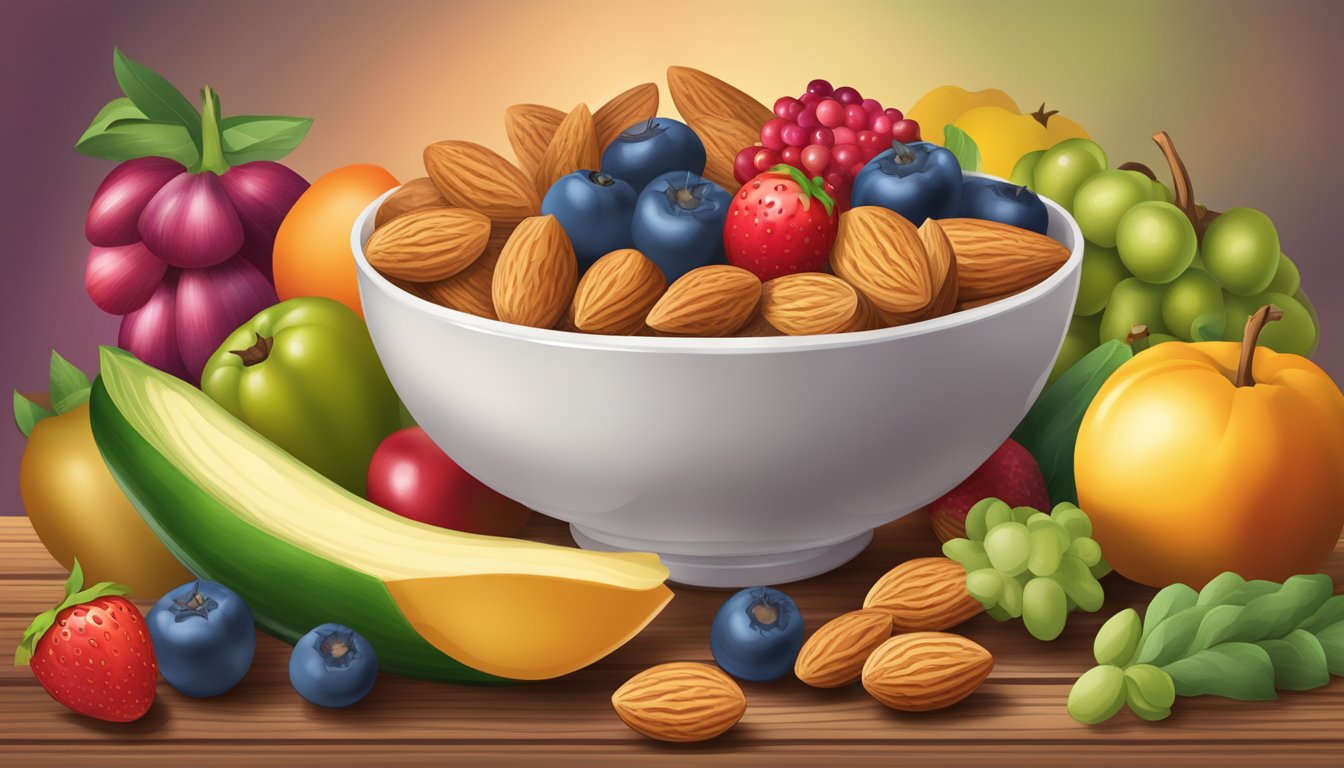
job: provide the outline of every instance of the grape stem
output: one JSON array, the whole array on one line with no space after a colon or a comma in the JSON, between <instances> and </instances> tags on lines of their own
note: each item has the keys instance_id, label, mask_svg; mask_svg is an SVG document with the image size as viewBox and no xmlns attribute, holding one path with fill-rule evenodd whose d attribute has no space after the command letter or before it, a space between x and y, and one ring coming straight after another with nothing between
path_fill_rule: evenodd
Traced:
<instances>
[{"instance_id":1,"label":"grape stem","mask_svg":"<svg viewBox=\"0 0 1344 768\"><path fill-rule=\"evenodd\" d=\"M1273 305L1264 305L1248 318L1245 328L1240 357L1235 383L1236 387L1251 387L1255 385L1252 369L1258 338L1266 323L1282 319L1283 315L1282 309Z\"/></svg>"},{"instance_id":2,"label":"grape stem","mask_svg":"<svg viewBox=\"0 0 1344 768\"><path fill-rule=\"evenodd\" d=\"M1203 208L1196 203L1189 173L1167 132L1162 131L1152 137L1162 152L1168 164L1173 180L1173 189L1176 206L1183 212L1190 221L1197 235L1197 239L1201 242L1207 225L1220 214Z\"/></svg>"},{"instance_id":3,"label":"grape stem","mask_svg":"<svg viewBox=\"0 0 1344 768\"><path fill-rule=\"evenodd\" d=\"M1133 325L1125 337L1126 344L1133 348L1135 352L1144 350L1149 346L1146 342L1150 334L1149 327L1145 324L1139 323Z\"/></svg>"}]
</instances>

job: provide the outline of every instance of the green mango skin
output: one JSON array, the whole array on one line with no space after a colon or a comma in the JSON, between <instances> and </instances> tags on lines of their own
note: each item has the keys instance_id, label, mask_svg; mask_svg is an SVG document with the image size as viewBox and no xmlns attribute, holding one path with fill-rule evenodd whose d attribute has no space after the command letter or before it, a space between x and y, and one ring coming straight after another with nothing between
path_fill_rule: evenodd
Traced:
<instances>
[{"instance_id":1,"label":"green mango skin","mask_svg":"<svg viewBox=\"0 0 1344 768\"><path fill-rule=\"evenodd\" d=\"M403 425L401 403L381 365L364 322L344 304L326 298L308 297L291 299L263 310L229 336L207 362L200 388L227 411L323 475L360 496L365 495L369 462L380 441ZM264 359L249 366L237 352L253 347L259 338L272 338L272 347Z\"/></svg>"},{"instance_id":2,"label":"green mango skin","mask_svg":"<svg viewBox=\"0 0 1344 768\"><path fill-rule=\"evenodd\" d=\"M247 524L218 499L198 487L176 468L173 458L163 455L145 440L118 407L101 376L94 383L90 398L90 417L95 440L111 473L154 533L177 558L197 576L229 585L248 602L259 628L291 644L320 623L337 622L355 629L376 648L380 670L422 679L463 684L497 684L511 682L464 665L435 648L410 625L381 580L318 556ZM134 375L127 372L108 374L118 368L104 363L104 375ZM127 354L105 348L104 356ZM235 542L230 546L220 546L218 542Z\"/></svg>"}]
</instances>

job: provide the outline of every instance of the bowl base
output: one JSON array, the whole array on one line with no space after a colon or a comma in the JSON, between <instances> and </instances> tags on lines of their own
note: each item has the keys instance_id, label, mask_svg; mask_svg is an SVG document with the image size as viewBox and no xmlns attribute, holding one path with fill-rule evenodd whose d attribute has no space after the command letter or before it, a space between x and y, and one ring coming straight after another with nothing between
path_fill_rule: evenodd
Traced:
<instances>
[{"instance_id":1,"label":"bowl base","mask_svg":"<svg viewBox=\"0 0 1344 768\"><path fill-rule=\"evenodd\" d=\"M670 580L685 585L715 588L740 588L761 585L776 585L805 579L831 571L852 559L864 550L873 537L871 530L849 539L813 548L766 554L700 556L657 552L657 546L652 542L646 547L637 547L642 551L656 552L670 573ZM632 541L619 545L604 541L602 534L571 524L570 531L576 543L584 549L599 551L630 551Z\"/></svg>"}]
</instances>

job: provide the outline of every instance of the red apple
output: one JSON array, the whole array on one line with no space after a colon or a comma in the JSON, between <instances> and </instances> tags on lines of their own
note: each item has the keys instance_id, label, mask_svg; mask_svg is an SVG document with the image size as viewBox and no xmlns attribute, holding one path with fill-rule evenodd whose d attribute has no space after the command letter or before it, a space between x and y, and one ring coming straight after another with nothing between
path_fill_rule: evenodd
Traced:
<instances>
[{"instance_id":1,"label":"red apple","mask_svg":"<svg viewBox=\"0 0 1344 768\"><path fill-rule=\"evenodd\" d=\"M940 541L966 537L965 518L970 508L983 499L992 497L1001 499L1011 506L1029 506L1044 512L1049 512L1049 499L1042 472L1034 457L1022 446L1009 438L984 463L954 489L930 504L928 508L934 530Z\"/></svg>"},{"instance_id":2,"label":"red apple","mask_svg":"<svg viewBox=\"0 0 1344 768\"><path fill-rule=\"evenodd\" d=\"M410 427L393 433L383 440L372 457L368 471L367 494L369 501L407 518L437 526L472 533L500 536L513 536L522 528L532 511L493 490L465 471L437 446L420 427Z\"/></svg>"}]
</instances>

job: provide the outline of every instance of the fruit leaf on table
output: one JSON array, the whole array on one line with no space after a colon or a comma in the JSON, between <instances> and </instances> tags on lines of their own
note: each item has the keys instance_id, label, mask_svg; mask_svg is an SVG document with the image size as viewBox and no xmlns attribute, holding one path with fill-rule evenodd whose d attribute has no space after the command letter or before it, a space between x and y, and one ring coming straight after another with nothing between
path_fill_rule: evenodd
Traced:
<instances>
[{"instance_id":1,"label":"fruit leaf on table","mask_svg":"<svg viewBox=\"0 0 1344 768\"><path fill-rule=\"evenodd\" d=\"M945 146L956 158L963 171L977 172L981 170L981 155L975 141L964 131L949 123L944 129Z\"/></svg>"},{"instance_id":2,"label":"fruit leaf on table","mask_svg":"<svg viewBox=\"0 0 1344 768\"><path fill-rule=\"evenodd\" d=\"M1126 672L1140 666L1159 671L1170 680L1177 696L1217 695L1240 700L1256 701L1276 699L1276 690L1310 690L1327 684L1331 675L1344 674L1344 596L1332 596L1333 580L1322 574L1292 576L1281 584L1261 580L1247 581L1229 571L1213 579L1198 593L1184 584L1174 584L1158 592L1150 603L1143 622L1142 638L1132 658L1125 659L1123 637L1138 630L1136 611L1123 611L1102 625L1094 649L1099 665L1123 667ZM1069 712L1079 721L1091 724L1108 718L1111 691L1098 689L1086 674L1069 697ZM1147 720L1164 719L1170 708L1151 706L1141 697L1129 700L1132 710ZM1150 686L1161 686L1161 678L1145 670Z\"/></svg>"}]
</instances>

